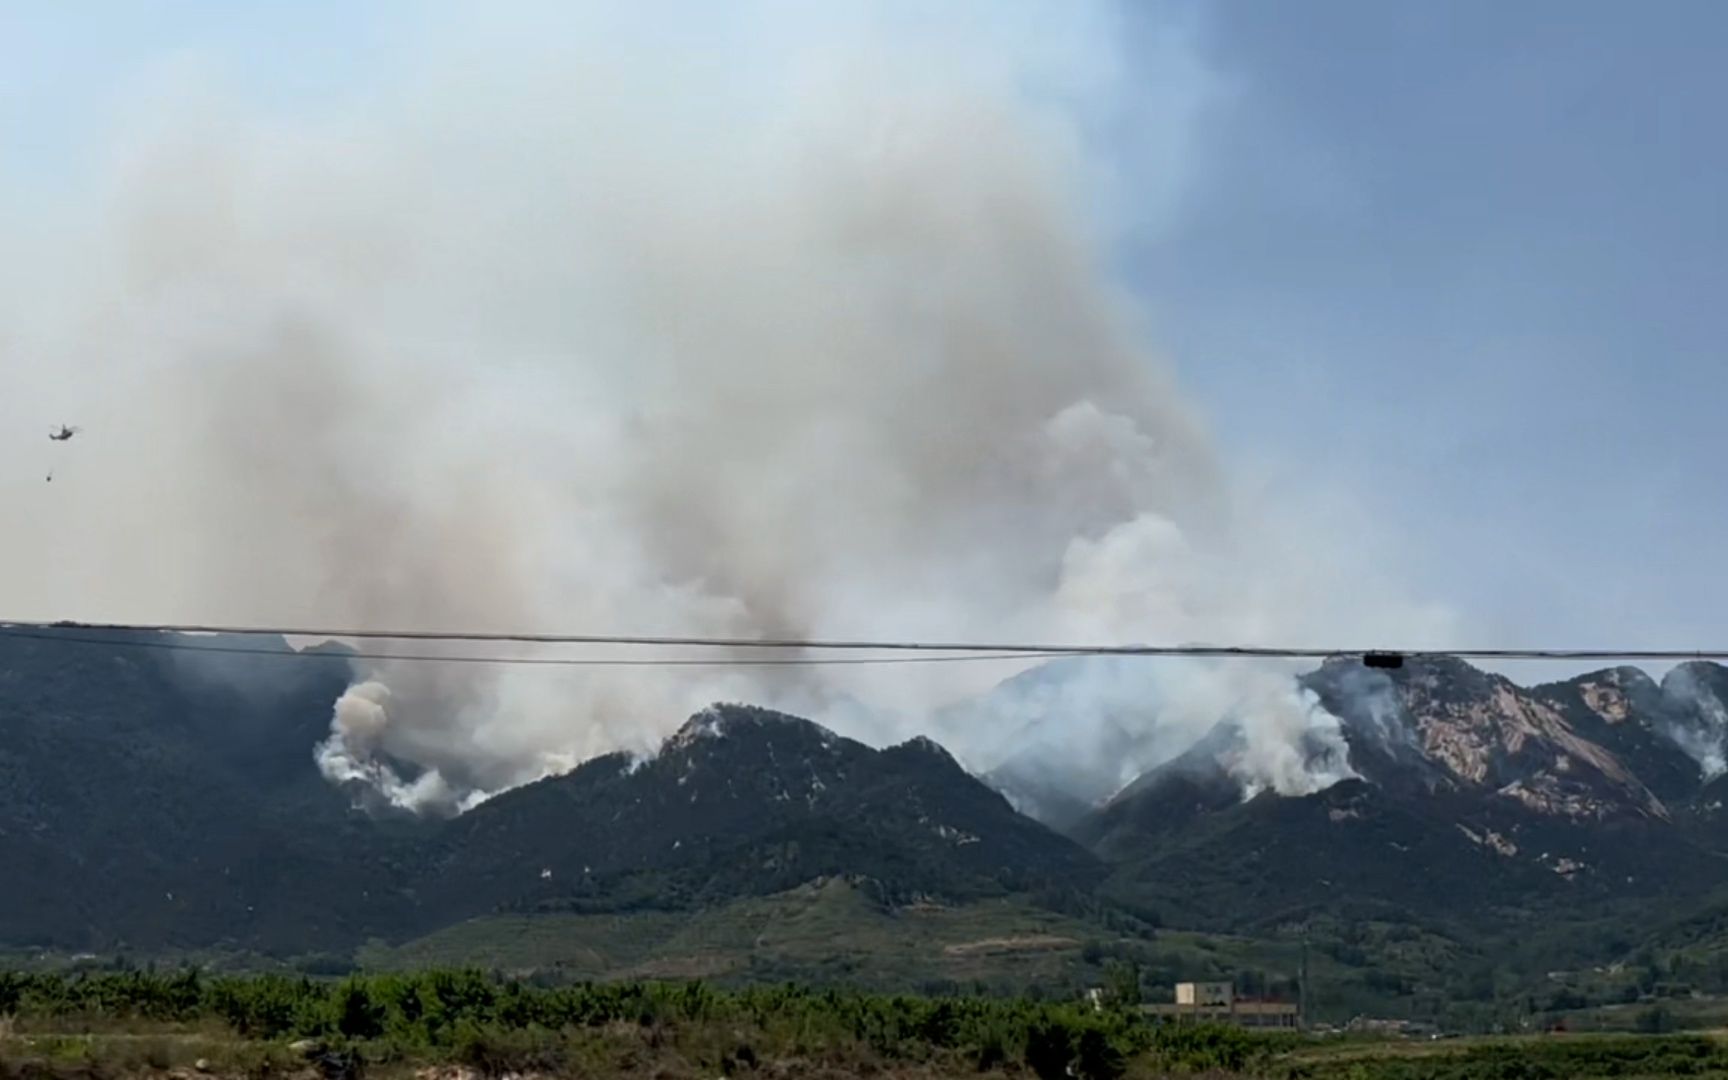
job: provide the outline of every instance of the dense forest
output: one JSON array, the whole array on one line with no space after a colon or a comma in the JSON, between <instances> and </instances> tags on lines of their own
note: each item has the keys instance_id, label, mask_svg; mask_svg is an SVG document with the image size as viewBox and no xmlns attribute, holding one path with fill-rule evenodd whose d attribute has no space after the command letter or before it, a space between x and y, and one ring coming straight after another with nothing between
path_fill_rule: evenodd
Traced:
<instances>
[{"instance_id":1,"label":"dense forest","mask_svg":"<svg viewBox=\"0 0 1728 1080\"><path fill-rule=\"evenodd\" d=\"M875 995L786 985L725 992L698 982L549 985L457 970L335 979L265 976L213 978L187 970L80 975L0 974L0 1076L40 1078L167 1074L355 1080L365 1074L400 1075L432 1065L458 1065L477 1077L654 1075L662 1077L1019 1076L1048 1080L1100 1080L1167 1075L1370 1080L1728 1076L1728 1045L1702 1036L1547 1036L1425 1043L1264 1033L1153 1021L1137 1011L1131 988L1119 987L1093 1004L975 996Z\"/></svg>"}]
</instances>

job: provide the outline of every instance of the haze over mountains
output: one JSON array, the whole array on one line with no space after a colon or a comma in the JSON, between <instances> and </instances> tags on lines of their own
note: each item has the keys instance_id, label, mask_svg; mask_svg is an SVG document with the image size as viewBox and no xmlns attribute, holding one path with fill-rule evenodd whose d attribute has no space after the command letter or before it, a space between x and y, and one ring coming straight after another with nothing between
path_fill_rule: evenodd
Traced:
<instances>
[{"instance_id":1,"label":"haze over mountains","mask_svg":"<svg viewBox=\"0 0 1728 1080\"><path fill-rule=\"evenodd\" d=\"M887 909L1025 895L1056 906L1105 905L1178 925L1245 931L1324 913L1487 924L1513 910L1586 911L1630 899L1706 902L1728 879L1723 760L1728 669L1706 663L1680 665L1658 682L1625 667L1527 689L1458 661L1423 661L1381 672L1342 658L1300 675L1300 694L1336 721L1336 733L1306 741L1306 775L1336 778L1308 793L1283 794L1238 769L1253 737L1253 718L1228 714L1177 750L1148 707L1088 718L1081 732L1112 731L1115 741L1083 747L1072 769L1038 767L1065 723L1059 711L1039 715L983 780L926 737L874 749L805 719L739 704L698 711L650 757L612 753L494 797L451 819L405 814L364 784L331 785L313 761L337 701L355 677L342 650L328 647L307 658L227 657L217 678L158 635L51 631L30 636L0 635L0 864L18 869L0 895L0 944L106 949L214 945L293 953L409 938L492 912L694 911L838 877L857 883ZM1095 765L1143 753L1157 762L1103 796ZM998 695L1061 683L1060 663L1011 679ZM977 701L932 722L935 727L982 721Z\"/></svg>"},{"instance_id":2,"label":"haze over mountains","mask_svg":"<svg viewBox=\"0 0 1728 1080\"><path fill-rule=\"evenodd\" d=\"M1150 185L1119 201L1093 143L1138 91L1112 75L1130 44L1105 10L789 4L681 12L674 42L654 11L558 4L508 19L442 3L379 17L392 46L328 112L276 111L202 65L142 86L87 137L77 179L22 206L13 260L31 271L0 292L5 357L4 429L43 443L30 409L70 410L85 432L61 448L53 485L35 468L0 473L15 522L0 538L5 617L499 630L652 629L727 637L913 636L959 640L1386 640L1443 646L1454 619L1375 557L1371 531L1313 468L1288 489L1243 474L1177 376L1121 263L1119 210L1146 213ZM697 708L732 699L840 721L842 703L866 702L873 743L910 739L933 707L991 689L989 667L933 664L877 675L850 667L620 669L378 663L354 690L324 757L325 771L400 806L441 813L611 751L650 753ZM1161 726L1197 735L1232 707L1262 729L1237 768L1281 792L1315 788L1296 749L1316 717L1283 676L1193 664L1160 684ZM1170 203L1201 100L1216 91L1189 54L1186 19L1153 15L1171 34L1150 110L1133 109L1136 137L1155 137ZM1002 731L934 733L963 761L990 760Z\"/></svg>"}]
</instances>

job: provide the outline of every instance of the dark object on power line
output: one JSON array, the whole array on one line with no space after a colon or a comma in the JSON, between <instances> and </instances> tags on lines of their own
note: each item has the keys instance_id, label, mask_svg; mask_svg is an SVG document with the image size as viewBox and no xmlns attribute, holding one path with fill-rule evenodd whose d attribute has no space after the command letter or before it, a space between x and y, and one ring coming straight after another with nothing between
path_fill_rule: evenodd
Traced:
<instances>
[{"instance_id":1,"label":"dark object on power line","mask_svg":"<svg viewBox=\"0 0 1728 1080\"><path fill-rule=\"evenodd\" d=\"M1405 659L1403 654L1395 652L1371 651L1363 654L1362 661L1365 667L1391 670L1403 668Z\"/></svg>"}]
</instances>

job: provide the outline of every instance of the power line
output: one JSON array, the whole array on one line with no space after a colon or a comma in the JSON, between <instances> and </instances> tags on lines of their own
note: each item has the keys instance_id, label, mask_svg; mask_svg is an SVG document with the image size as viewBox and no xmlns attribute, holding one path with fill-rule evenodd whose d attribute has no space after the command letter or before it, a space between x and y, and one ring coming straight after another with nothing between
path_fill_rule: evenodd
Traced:
<instances>
[{"instance_id":1,"label":"power line","mask_svg":"<svg viewBox=\"0 0 1728 1080\"><path fill-rule=\"evenodd\" d=\"M1512 648L1402 649L1221 645L1074 644L733 637L356 629L211 625L0 621L0 633L35 632L61 637L63 631L299 637L333 639L427 641L561 645L718 648L793 651L827 651L916 652L1001 655L1022 658L1074 656L1121 656L1322 660L1335 657L1422 659L1452 658L1490 660L1639 661L1728 660L1728 649L1556 649ZM829 662L816 658L782 658L806 663ZM644 664L665 664L668 660L640 660ZM521 658L551 663L558 658ZM727 663L748 663L740 658L728 658ZM890 663L897 658L885 657L872 659ZM691 663L720 663L689 658ZM616 663L620 660L594 660L598 663Z\"/></svg>"},{"instance_id":2,"label":"power line","mask_svg":"<svg viewBox=\"0 0 1728 1080\"><path fill-rule=\"evenodd\" d=\"M1047 653L1055 655L1089 655L1119 653L1148 654L1175 650L1144 646L963 644L938 642L823 639L544 633L242 626L203 624L148 624L0 621L0 630L15 628L42 631L67 629L89 631L300 637L333 639L484 642L526 644L722 648L780 650L978 653ZM1175 649L1203 648L1198 646L1182 646Z\"/></svg>"},{"instance_id":3,"label":"power line","mask_svg":"<svg viewBox=\"0 0 1728 1080\"><path fill-rule=\"evenodd\" d=\"M75 636L57 632L37 632L15 629L16 624L0 624L0 637L78 644L145 648L162 650L291 659L361 660L477 664L582 667L752 667L878 665L1047 659L1059 655L1033 652L869 657L680 657L630 658L490 656L469 654L393 653L345 650L339 653L240 646L196 644L183 639L149 640Z\"/></svg>"}]
</instances>

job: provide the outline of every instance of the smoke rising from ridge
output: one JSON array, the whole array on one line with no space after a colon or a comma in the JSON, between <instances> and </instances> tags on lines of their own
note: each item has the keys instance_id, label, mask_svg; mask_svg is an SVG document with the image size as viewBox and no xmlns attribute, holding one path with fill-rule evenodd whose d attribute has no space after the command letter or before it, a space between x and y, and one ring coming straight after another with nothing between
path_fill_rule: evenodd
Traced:
<instances>
[{"instance_id":1,"label":"smoke rising from ridge","mask_svg":"<svg viewBox=\"0 0 1728 1080\"><path fill-rule=\"evenodd\" d=\"M1079 121L1115 96L1108 19L1064 6L986 20L873 18L770 8L727 25L719 44L656 38L644 17L545 14L533 28L443 10L339 115L287 117L248 112L197 71L177 73L132 110L104 174L99 212L73 214L66 246L42 261L78 269L16 302L7 357L48 356L74 380L19 365L13 395L51 387L88 429L77 471L54 484L51 522L5 538L7 587L23 615L545 631L1247 642L1324 634L1438 640L1446 618L1400 601L1362 560L1361 538L1297 493L1260 492L1232 477L1109 266L1109 186ZM451 808L613 748L644 751L713 699L744 699L802 711L878 743L925 730L932 709L1012 673L995 664L861 669L510 669L382 663L339 702L318 764L333 781L371 785L397 805ZM1236 765L1246 784L1299 792L1330 780L1303 747L1337 738L1336 721L1297 695L1285 669L1195 664L1160 680L1159 756L1171 757L1225 712L1241 712L1250 750ZM1210 84L1175 33L1147 140L1168 148L1162 197L1179 192L1182 144ZM1003 722L938 732L967 765L986 769L1005 755ZM1080 743L1096 719L1081 708L1063 720Z\"/></svg>"}]
</instances>

